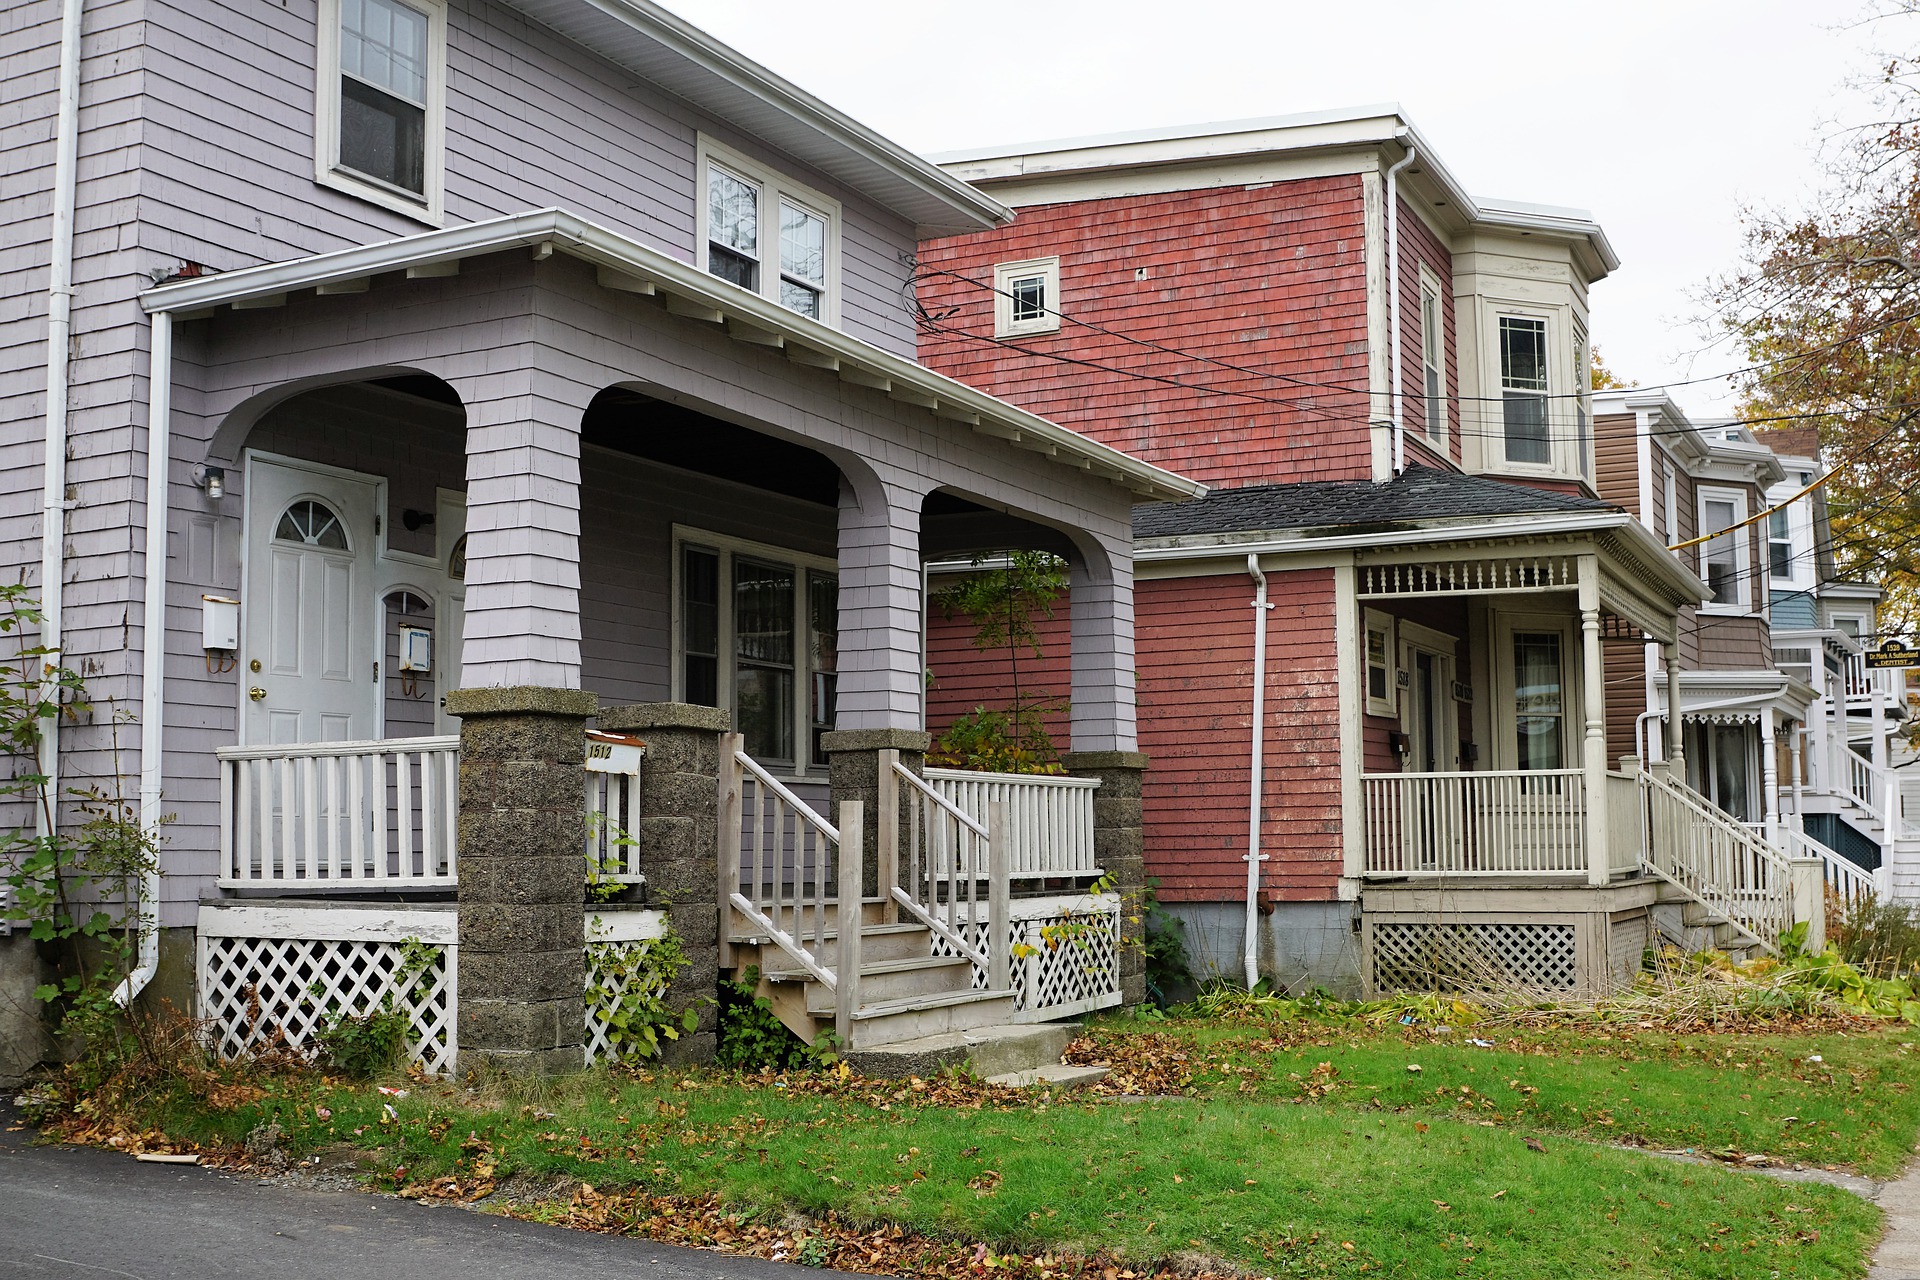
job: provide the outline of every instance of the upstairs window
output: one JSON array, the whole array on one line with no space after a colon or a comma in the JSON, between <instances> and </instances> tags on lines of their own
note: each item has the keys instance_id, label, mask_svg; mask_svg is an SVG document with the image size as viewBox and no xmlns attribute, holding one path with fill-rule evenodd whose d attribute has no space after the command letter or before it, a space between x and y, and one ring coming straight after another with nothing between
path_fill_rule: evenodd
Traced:
<instances>
[{"instance_id":1,"label":"upstairs window","mask_svg":"<svg viewBox=\"0 0 1920 1280\"><path fill-rule=\"evenodd\" d=\"M1748 566L1746 562L1747 535L1745 530L1732 530L1745 516L1745 496L1736 490L1716 490L1702 488L1699 497L1700 534L1711 538L1700 546L1700 574L1713 594L1705 609L1746 612Z\"/></svg>"},{"instance_id":2,"label":"upstairs window","mask_svg":"<svg viewBox=\"0 0 1920 1280\"><path fill-rule=\"evenodd\" d=\"M444 0L320 0L316 138L316 179L325 184L437 225L441 215L441 191L445 39Z\"/></svg>"},{"instance_id":3,"label":"upstairs window","mask_svg":"<svg viewBox=\"0 0 1920 1280\"><path fill-rule=\"evenodd\" d=\"M1577 465L1582 476L1592 477L1589 409L1587 399L1591 376L1587 334L1576 325L1574 333L1572 378L1570 384L1574 391L1574 402L1576 431Z\"/></svg>"},{"instance_id":4,"label":"upstairs window","mask_svg":"<svg viewBox=\"0 0 1920 1280\"><path fill-rule=\"evenodd\" d=\"M1548 405L1547 327L1545 320L1503 315L1499 319L1499 340L1505 455L1507 462L1546 466L1552 463Z\"/></svg>"},{"instance_id":5,"label":"upstairs window","mask_svg":"<svg viewBox=\"0 0 1920 1280\"><path fill-rule=\"evenodd\" d=\"M801 315L828 323L837 322L840 207L836 202L702 136L697 147L700 188L698 265L713 275L775 301Z\"/></svg>"},{"instance_id":6,"label":"upstairs window","mask_svg":"<svg viewBox=\"0 0 1920 1280\"><path fill-rule=\"evenodd\" d=\"M1785 580L1795 577L1795 554L1788 509L1783 507L1772 511L1768 518L1768 532L1769 572L1773 577Z\"/></svg>"},{"instance_id":7,"label":"upstairs window","mask_svg":"<svg viewBox=\"0 0 1920 1280\"><path fill-rule=\"evenodd\" d=\"M1054 257L996 264L994 271L995 336L1004 338L1059 331L1062 323L1058 310L1059 258Z\"/></svg>"},{"instance_id":8,"label":"upstairs window","mask_svg":"<svg viewBox=\"0 0 1920 1280\"><path fill-rule=\"evenodd\" d=\"M1445 356L1445 339L1441 298L1437 282L1422 267L1420 311L1421 325L1421 354L1424 378L1424 417L1427 434L1436 441L1443 436L1445 424L1444 368Z\"/></svg>"}]
</instances>

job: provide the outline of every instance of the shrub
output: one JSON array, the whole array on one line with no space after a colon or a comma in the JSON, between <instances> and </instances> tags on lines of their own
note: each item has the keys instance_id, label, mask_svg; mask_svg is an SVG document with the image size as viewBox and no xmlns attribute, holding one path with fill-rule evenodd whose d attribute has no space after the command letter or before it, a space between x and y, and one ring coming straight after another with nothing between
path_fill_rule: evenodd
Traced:
<instances>
[{"instance_id":1,"label":"shrub","mask_svg":"<svg viewBox=\"0 0 1920 1280\"><path fill-rule=\"evenodd\" d=\"M1829 939L1843 961L1875 976L1911 973L1920 968L1920 914L1912 905L1879 901L1869 894L1852 905L1830 913Z\"/></svg>"},{"instance_id":2,"label":"shrub","mask_svg":"<svg viewBox=\"0 0 1920 1280\"><path fill-rule=\"evenodd\" d=\"M832 1053L827 1045L809 1045L781 1022L766 999L755 995L759 972L750 966L738 981L721 981L720 988L716 1061L721 1067L741 1069L771 1068L777 1070L809 1069L821 1065Z\"/></svg>"},{"instance_id":3,"label":"shrub","mask_svg":"<svg viewBox=\"0 0 1920 1280\"><path fill-rule=\"evenodd\" d=\"M354 1079L367 1080L389 1073L400 1066L411 1028L410 1016L390 1003L365 1015L340 1014L315 1036L326 1063L335 1070Z\"/></svg>"}]
</instances>

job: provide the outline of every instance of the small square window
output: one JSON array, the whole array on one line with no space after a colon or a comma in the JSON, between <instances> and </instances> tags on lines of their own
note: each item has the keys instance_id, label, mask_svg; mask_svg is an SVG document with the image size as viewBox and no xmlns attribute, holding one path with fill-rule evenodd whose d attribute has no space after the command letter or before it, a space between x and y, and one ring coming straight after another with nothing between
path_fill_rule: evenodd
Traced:
<instances>
[{"instance_id":1,"label":"small square window","mask_svg":"<svg viewBox=\"0 0 1920 1280\"><path fill-rule=\"evenodd\" d=\"M1059 311L1059 258L1052 257L996 265L994 271L995 337L1008 337L1059 331L1061 322Z\"/></svg>"}]
</instances>

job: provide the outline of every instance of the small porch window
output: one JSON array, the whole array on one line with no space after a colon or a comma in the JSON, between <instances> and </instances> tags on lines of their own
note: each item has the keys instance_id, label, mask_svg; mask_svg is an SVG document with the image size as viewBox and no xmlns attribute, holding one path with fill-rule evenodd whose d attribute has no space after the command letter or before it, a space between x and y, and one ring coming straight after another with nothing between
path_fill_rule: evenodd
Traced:
<instances>
[{"instance_id":1,"label":"small porch window","mask_svg":"<svg viewBox=\"0 0 1920 1280\"><path fill-rule=\"evenodd\" d=\"M1364 610L1363 653L1367 714L1392 716L1397 714L1397 702L1394 619L1391 615L1375 610Z\"/></svg>"},{"instance_id":2,"label":"small porch window","mask_svg":"<svg viewBox=\"0 0 1920 1280\"><path fill-rule=\"evenodd\" d=\"M699 541L683 541L677 555L675 696L684 702L728 708L751 756L802 773L828 763L820 747L821 735L833 727L837 678L837 578L823 561L766 547L698 535Z\"/></svg>"},{"instance_id":3,"label":"small porch window","mask_svg":"<svg viewBox=\"0 0 1920 1280\"><path fill-rule=\"evenodd\" d=\"M437 226L441 218L444 117L445 47L445 0L320 0L316 105L316 181Z\"/></svg>"},{"instance_id":4,"label":"small porch window","mask_svg":"<svg viewBox=\"0 0 1920 1280\"><path fill-rule=\"evenodd\" d=\"M1552 463L1548 408L1547 324L1545 320L1503 315L1499 319L1500 363L1506 460L1510 462L1546 466Z\"/></svg>"}]
</instances>

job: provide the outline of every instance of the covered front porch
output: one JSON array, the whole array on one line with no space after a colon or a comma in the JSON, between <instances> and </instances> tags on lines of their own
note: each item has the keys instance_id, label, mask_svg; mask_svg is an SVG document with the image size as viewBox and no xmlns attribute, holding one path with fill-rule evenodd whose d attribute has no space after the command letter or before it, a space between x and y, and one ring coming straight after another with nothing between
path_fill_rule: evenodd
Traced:
<instances>
[{"instance_id":1,"label":"covered front porch","mask_svg":"<svg viewBox=\"0 0 1920 1280\"><path fill-rule=\"evenodd\" d=\"M178 800L179 884L206 900L170 909L202 925L202 1002L233 1011L228 953L251 952L297 1005L316 976L363 1002L424 975L460 1017L434 1022L440 1052L556 1064L594 1048L581 1029L582 991L612 1000L594 946L640 948L670 929L691 961L667 994L685 1004L710 995L738 945L787 942L793 966L834 964L793 930L739 927L812 893L817 934L853 917L887 929L907 913L877 869L881 851L902 843L894 768L940 812L985 827L1001 806L1013 817L990 862L921 867L917 901L964 941L956 910L1018 944L1017 922L1093 913L1113 925L1112 998L1122 997L1117 913L1084 893L1103 872L1138 882L1138 856L1093 816L1096 785L1124 803L1133 756L1130 505L1190 495L1189 485L567 215L550 211L153 291L156 324L180 323L174 376L192 387L174 414L171 708L196 708L194 732L171 731L166 791ZM922 561L935 554L1040 544L1057 548L1073 579L1071 777L988 793L973 780L925 776ZM1016 992L1003 946L972 942L996 998L1040 1014L1042 981ZM315 911L345 895L376 907L377 920ZM437 952L426 968L396 962L411 940ZM235 903L261 935L240 946ZM691 1039L711 1047L711 1008Z\"/></svg>"}]
</instances>

